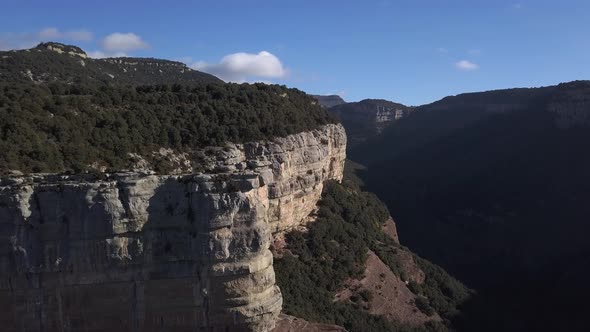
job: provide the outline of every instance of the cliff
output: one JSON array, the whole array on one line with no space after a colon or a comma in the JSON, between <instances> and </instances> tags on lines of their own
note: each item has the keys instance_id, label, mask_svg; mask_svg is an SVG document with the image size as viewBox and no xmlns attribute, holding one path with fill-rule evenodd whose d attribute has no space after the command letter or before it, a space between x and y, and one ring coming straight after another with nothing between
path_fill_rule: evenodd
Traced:
<instances>
[{"instance_id":1,"label":"cliff","mask_svg":"<svg viewBox=\"0 0 590 332\"><path fill-rule=\"evenodd\" d=\"M326 179L341 180L345 156L346 136L341 125L325 125L318 129L269 141L229 145L209 153L203 163L204 172L190 175L152 175L148 172L110 174L101 179L84 176L36 175L0 179L0 295L1 324L6 331L98 331L113 330L136 331L191 331L205 328L209 331L267 331L273 328L282 306L281 292L275 284L272 255L269 250L272 234L300 225L315 208Z\"/></svg>"},{"instance_id":2,"label":"cliff","mask_svg":"<svg viewBox=\"0 0 590 332\"><path fill-rule=\"evenodd\" d=\"M328 108L347 103L338 95L312 95L318 102L322 107Z\"/></svg>"},{"instance_id":3,"label":"cliff","mask_svg":"<svg viewBox=\"0 0 590 332\"><path fill-rule=\"evenodd\" d=\"M346 129L351 147L362 143L382 133L384 129L394 122L408 116L415 108L385 100L377 99L366 99L361 101L357 102L339 104L329 108L329 112L339 118Z\"/></svg>"}]
</instances>

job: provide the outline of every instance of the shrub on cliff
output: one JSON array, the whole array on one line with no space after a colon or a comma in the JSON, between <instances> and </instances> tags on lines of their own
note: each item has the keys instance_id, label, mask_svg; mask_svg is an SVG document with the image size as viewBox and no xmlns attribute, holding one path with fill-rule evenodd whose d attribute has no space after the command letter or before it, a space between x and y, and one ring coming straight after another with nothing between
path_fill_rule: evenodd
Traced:
<instances>
[{"instance_id":1,"label":"shrub on cliff","mask_svg":"<svg viewBox=\"0 0 590 332\"><path fill-rule=\"evenodd\" d=\"M361 277L364 270L367 251L371 248L399 277L402 272L398 259L393 253L398 245L382 231L382 226L389 216L387 209L373 194L360 191L350 186L328 181L320 200L317 220L309 225L307 234L295 230L287 235L288 249L293 254L287 254L275 261L276 280L283 294L285 312L307 320L342 325L350 331L405 331L424 330L431 331L446 330L445 325L438 323L430 323L421 328L414 328L386 321L383 317L370 315L354 304L334 301L336 291L343 289L345 279ZM457 306L466 299L468 293L465 287L436 266L418 261L425 274L425 284L413 286L413 291L423 296L420 304L425 311L435 310L444 318L449 318L457 312ZM360 293L366 302L371 297L370 293Z\"/></svg>"},{"instance_id":2,"label":"shrub on cliff","mask_svg":"<svg viewBox=\"0 0 590 332\"><path fill-rule=\"evenodd\" d=\"M92 163L116 169L124 168L128 165L130 153L137 153L150 161L153 152L161 148L170 148L178 152L188 152L206 146L218 146L228 142L239 143L288 135L310 130L333 121L331 117L306 94L298 90L275 85L257 84L160 85L142 86L84 85L56 83L38 85L31 83L0 83L0 162L0 171L17 170L28 172L59 172L70 170L77 172L87 170Z\"/></svg>"}]
</instances>

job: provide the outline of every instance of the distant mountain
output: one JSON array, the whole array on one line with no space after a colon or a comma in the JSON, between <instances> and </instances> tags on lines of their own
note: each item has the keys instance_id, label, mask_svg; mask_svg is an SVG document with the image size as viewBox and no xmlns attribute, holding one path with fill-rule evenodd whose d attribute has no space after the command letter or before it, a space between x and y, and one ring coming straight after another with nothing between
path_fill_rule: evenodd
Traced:
<instances>
[{"instance_id":1,"label":"distant mountain","mask_svg":"<svg viewBox=\"0 0 590 332\"><path fill-rule=\"evenodd\" d=\"M352 158L365 164L369 164L376 161L390 159L406 151L418 148L430 142L449 135L457 130L468 127L491 116L496 116L502 114L520 114L515 111L523 111L536 112L535 118L540 114L549 114L555 118L555 125L565 127L590 123L590 115L586 110L586 88L589 81L577 81L548 87L538 88L521 88L489 91L476 93L468 93L446 97L436 102L414 108L409 117L403 121L398 122L380 136L351 151ZM379 144L385 142L391 145L384 152ZM362 123L355 126L361 128ZM351 121L350 126L355 123Z\"/></svg>"},{"instance_id":2,"label":"distant mountain","mask_svg":"<svg viewBox=\"0 0 590 332\"><path fill-rule=\"evenodd\" d=\"M322 107L329 108L338 105L346 103L340 96L336 95L312 95L313 97L317 99L319 103Z\"/></svg>"},{"instance_id":3,"label":"distant mountain","mask_svg":"<svg viewBox=\"0 0 590 332\"><path fill-rule=\"evenodd\" d=\"M413 110L413 108L397 103L380 99L366 99L358 102L346 103L329 108L329 112L339 118L346 129L349 141L349 147L353 147L379 134L389 125L393 122L409 115Z\"/></svg>"},{"instance_id":4,"label":"distant mountain","mask_svg":"<svg viewBox=\"0 0 590 332\"><path fill-rule=\"evenodd\" d=\"M87 54L79 47L52 42L39 44L36 48L21 50L0 52L0 81L47 83L55 82L92 84L97 83L113 83L137 85L161 84L224 83L219 79L212 75L193 70L182 63L173 61L149 58L133 58L129 57L97 59L88 58Z\"/></svg>"},{"instance_id":5,"label":"distant mountain","mask_svg":"<svg viewBox=\"0 0 590 332\"><path fill-rule=\"evenodd\" d=\"M590 308L586 300L590 295L590 287L588 283L590 244L586 235L590 230L590 172L590 81L579 81L543 88L502 90L458 95L419 107L406 118L391 125L380 135L352 149L351 158L369 167L364 177L368 189L375 192L388 206L407 245L423 256L441 265L468 285L477 289L479 295L465 306L462 329L466 331L554 331L558 330L581 331L587 328L586 313Z\"/></svg>"}]
</instances>

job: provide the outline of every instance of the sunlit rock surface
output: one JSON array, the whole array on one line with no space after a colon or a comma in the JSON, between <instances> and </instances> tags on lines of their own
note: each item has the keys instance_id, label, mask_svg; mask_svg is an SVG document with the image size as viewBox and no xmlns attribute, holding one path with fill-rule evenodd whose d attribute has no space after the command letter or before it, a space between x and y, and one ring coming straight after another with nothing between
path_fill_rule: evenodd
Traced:
<instances>
[{"instance_id":1,"label":"sunlit rock surface","mask_svg":"<svg viewBox=\"0 0 590 332\"><path fill-rule=\"evenodd\" d=\"M313 210L321 194L324 180L342 178L346 144L344 129L339 125L327 125L317 130L264 142L230 145L218 150L204 161L203 172L189 175L150 175L147 171L106 175L101 179L85 176L34 175L0 179L0 311L0 325L4 331L267 331L274 327L282 305L282 296L276 284L269 247L273 233L300 225Z\"/></svg>"}]
</instances>

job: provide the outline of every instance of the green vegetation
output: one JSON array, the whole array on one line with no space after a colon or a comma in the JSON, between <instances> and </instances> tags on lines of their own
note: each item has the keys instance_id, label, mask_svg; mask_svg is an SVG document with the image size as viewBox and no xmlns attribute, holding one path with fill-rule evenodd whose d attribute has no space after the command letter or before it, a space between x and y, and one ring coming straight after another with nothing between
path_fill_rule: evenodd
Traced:
<instances>
[{"instance_id":1,"label":"green vegetation","mask_svg":"<svg viewBox=\"0 0 590 332\"><path fill-rule=\"evenodd\" d=\"M148 58L122 58L96 59L84 58L84 52L78 47L56 43L45 43L28 50L0 52L0 148L4 152L0 157L0 174L12 169L27 172L81 172L94 169L91 165L118 170L130 166L131 153L139 154L161 172L166 172L171 166L167 159L152 154L162 148L168 148L180 153L188 153L192 161L199 160L193 150L208 146L221 146L227 142L243 143L248 141L270 139L309 130L334 121L313 99L299 90L261 84L226 84L214 76L193 70L178 62Z\"/></svg>"},{"instance_id":2,"label":"green vegetation","mask_svg":"<svg viewBox=\"0 0 590 332\"><path fill-rule=\"evenodd\" d=\"M457 280L449 275L444 269L414 254L414 259L426 276L424 283L420 285L415 283L411 289L415 294L424 296L425 301L427 298L426 304L433 309L443 317L450 319L459 314L458 307L469 298L470 294L469 290L461 283ZM430 313L427 308L425 313Z\"/></svg>"},{"instance_id":3,"label":"green vegetation","mask_svg":"<svg viewBox=\"0 0 590 332\"><path fill-rule=\"evenodd\" d=\"M114 84L144 85L175 84L184 84L195 85L216 83L223 85L223 81L212 75L190 69L183 63L166 60L150 58L117 58L99 59L83 58L79 56L66 54L70 52L84 54L83 50L75 46L56 43L43 43L34 48L27 50L0 52L0 82L29 83L33 81L39 83L59 83L93 85ZM60 54L47 49L48 46L60 49L67 53Z\"/></svg>"},{"instance_id":4,"label":"green vegetation","mask_svg":"<svg viewBox=\"0 0 590 332\"><path fill-rule=\"evenodd\" d=\"M287 235L288 248L293 255L287 254L275 261L275 269L278 283L284 295L284 312L309 320L340 325L351 331L409 331L414 329L390 322L380 317L370 315L360 308L360 300L368 301L373 295L369 292L362 292L355 303L333 302L335 292L343 288L343 284L346 279L362 276L367 252L371 248L399 276L401 272L394 251L403 249L380 230L382 226L389 216L387 209L373 194L359 191L351 187L330 181L326 185L319 207L317 220L310 225L307 233L295 231ZM450 313L456 313L456 306L465 299L468 293L465 287L438 268L433 276L430 269L425 270L427 281L415 290L433 301L432 305L425 299L427 305L438 310L443 317L451 317ZM421 330L446 330L442 324L428 324ZM449 291L432 289L439 286L449 287ZM428 268L433 265L423 265Z\"/></svg>"},{"instance_id":5,"label":"green vegetation","mask_svg":"<svg viewBox=\"0 0 590 332\"><path fill-rule=\"evenodd\" d=\"M359 294L364 301L371 301L373 297L373 293L370 291L366 289L364 289L360 291Z\"/></svg>"},{"instance_id":6,"label":"green vegetation","mask_svg":"<svg viewBox=\"0 0 590 332\"><path fill-rule=\"evenodd\" d=\"M429 316L430 316L434 315L435 311L431 306L427 298L421 297L417 297L415 300L415 304L418 308L420 311Z\"/></svg>"},{"instance_id":7,"label":"green vegetation","mask_svg":"<svg viewBox=\"0 0 590 332\"><path fill-rule=\"evenodd\" d=\"M334 121L320 106L312 104L313 99L299 90L262 84L213 84L192 86L182 85L133 86L87 85L52 83L45 85L5 83L0 83L0 148L3 152L0 158L0 171L17 170L28 172L59 172L69 170L76 172L85 171L94 163L117 169L127 167L130 153L138 153L149 161L152 153L162 147L171 148L179 152L189 152L207 146L219 146L227 142L237 143L283 136L313 129Z\"/></svg>"}]
</instances>

